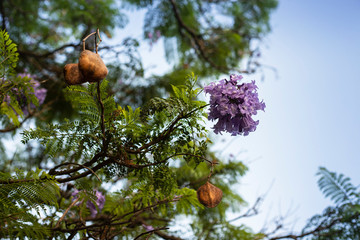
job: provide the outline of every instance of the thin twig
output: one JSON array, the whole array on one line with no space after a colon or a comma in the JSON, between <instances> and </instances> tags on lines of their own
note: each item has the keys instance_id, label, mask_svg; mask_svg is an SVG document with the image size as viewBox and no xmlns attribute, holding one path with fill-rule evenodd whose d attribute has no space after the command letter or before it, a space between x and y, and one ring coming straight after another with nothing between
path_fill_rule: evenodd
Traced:
<instances>
[{"instance_id":1,"label":"thin twig","mask_svg":"<svg viewBox=\"0 0 360 240\"><path fill-rule=\"evenodd\" d=\"M103 140L103 145L105 145L106 138L105 137L105 129L104 112L104 107L103 103L101 99L100 82L101 81L97 82L97 93L98 101L100 105L101 115L101 127L103 138L102 136Z\"/></svg>"},{"instance_id":2,"label":"thin twig","mask_svg":"<svg viewBox=\"0 0 360 240\"><path fill-rule=\"evenodd\" d=\"M95 32L93 32L88 35L82 40L83 44L83 51L85 51L86 50L85 45L85 43L87 39L88 38L93 35L97 33Z\"/></svg>"},{"instance_id":3,"label":"thin twig","mask_svg":"<svg viewBox=\"0 0 360 240\"><path fill-rule=\"evenodd\" d=\"M103 41L102 40L100 36L99 27L97 30L97 36L99 37L99 41L100 42L96 43L96 34L95 37L96 49L96 53L98 53L98 48L99 44Z\"/></svg>"},{"instance_id":4,"label":"thin twig","mask_svg":"<svg viewBox=\"0 0 360 240\"><path fill-rule=\"evenodd\" d=\"M96 53L98 53L98 46L102 40L101 39L99 31L99 30L98 28L96 32L93 32L88 35L82 40L83 44L83 51L85 51L85 43L88 38L93 35L96 34L98 35L100 41L97 43L96 42L96 35L95 37L96 49Z\"/></svg>"},{"instance_id":5,"label":"thin twig","mask_svg":"<svg viewBox=\"0 0 360 240\"><path fill-rule=\"evenodd\" d=\"M0 65L8 59L11 55L10 55L8 56L4 59L4 60L0 62Z\"/></svg>"},{"instance_id":6,"label":"thin twig","mask_svg":"<svg viewBox=\"0 0 360 240\"><path fill-rule=\"evenodd\" d=\"M208 183L210 181L210 177L211 177L213 173L214 165L219 164L214 160L210 162L211 166L210 168L210 172L207 179Z\"/></svg>"},{"instance_id":7,"label":"thin twig","mask_svg":"<svg viewBox=\"0 0 360 240\"><path fill-rule=\"evenodd\" d=\"M145 232L142 233L135 238L134 239L134 240L138 239L142 236L148 234L152 234L157 231L162 230L170 229L167 227L161 227L159 228L158 228Z\"/></svg>"},{"instance_id":8,"label":"thin twig","mask_svg":"<svg viewBox=\"0 0 360 240\"><path fill-rule=\"evenodd\" d=\"M72 173L80 170L85 166L89 167L94 163L100 158L104 156L104 151L103 151L94 155L94 157L88 162L87 162L80 166L82 167L77 167L72 169L59 171L56 171L56 169L65 165L70 164L68 163L63 163L54 167L53 168L49 170L49 174L52 175L64 175Z\"/></svg>"},{"instance_id":9,"label":"thin twig","mask_svg":"<svg viewBox=\"0 0 360 240\"><path fill-rule=\"evenodd\" d=\"M176 4L175 0L169 0L176 19L178 24L180 28L184 29L190 36L190 40L192 43L191 39L195 42L195 46L192 44L198 56L202 58L207 62L213 67L222 72L227 72L231 69L227 69L229 68L223 66L219 66L211 60L207 54L205 53L204 40L201 34L197 34L194 30L187 26L181 17L180 13L176 5Z\"/></svg>"},{"instance_id":10,"label":"thin twig","mask_svg":"<svg viewBox=\"0 0 360 240\"><path fill-rule=\"evenodd\" d=\"M113 220L111 220L112 222L107 221L103 223L98 223L90 225L78 227L72 228L74 229L69 229L53 228L54 231L67 232L76 231L88 229L105 226L105 225L110 226L114 226L127 224L132 222L132 219L119 222L119 220L123 219L128 216L132 214L136 216L148 210L156 207L161 204L166 204L166 203L179 201L182 196L178 196L178 197L171 199L172 200L168 199L161 200L149 206L140 209L136 209L121 216ZM93 218L89 220L92 221L97 220Z\"/></svg>"},{"instance_id":11,"label":"thin twig","mask_svg":"<svg viewBox=\"0 0 360 240\"><path fill-rule=\"evenodd\" d=\"M258 214L258 208L261 203L262 203L263 199L262 195L261 197L258 197L252 207L248 209L245 213L232 219L227 221L228 222L230 223L231 222L238 220L242 218L254 216Z\"/></svg>"},{"instance_id":12,"label":"thin twig","mask_svg":"<svg viewBox=\"0 0 360 240\"><path fill-rule=\"evenodd\" d=\"M71 177L65 178L59 178L61 179L56 178L56 180L60 183L62 183L72 181L86 176L90 174L94 171L96 171L101 168L113 162L113 160L107 160L100 163L94 167L93 166L92 171L89 170L80 174Z\"/></svg>"},{"instance_id":13,"label":"thin twig","mask_svg":"<svg viewBox=\"0 0 360 240\"><path fill-rule=\"evenodd\" d=\"M156 231L155 234L163 239L170 240L184 240L181 238L169 235L161 231Z\"/></svg>"},{"instance_id":14,"label":"thin twig","mask_svg":"<svg viewBox=\"0 0 360 240\"><path fill-rule=\"evenodd\" d=\"M51 51L40 54L37 54L31 51L29 51L25 49L19 49L18 51L21 55L25 55L37 58L46 58L56 53L65 49L66 48L70 47L75 48L79 46L80 46L80 44L70 43L59 47Z\"/></svg>"},{"instance_id":15,"label":"thin twig","mask_svg":"<svg viewBox=\"0 0 360 240\"><path fill-rule=\"evenodd\" d=\"M181 198L181 196L177 196L176 198L171 199L171 200L166 198L146 207L140 209L136 209L121 216L117 218L118 220L123 219L129 215L134 214L134 216L142 213L147 210L151 209L158 206L158 205L172 202L176 202L180 200Z\"/></svg>"},{"instance_id":16,"label":"thin twig","mask_svg":"<svg viewBox=\"0 0 360 240\"><path fill-rule=\"evenodd\" d=\"M322 232L322 231L330 229L337 224L342 222L344 220L343 217L339 217L333 219L329 222L325 224L325 220L322 222L315 228L306 232L303 231L302 233L298 234L291 234L273 237L269 237L269 234L266 234L269 240L289 239L299 239L303 238L307 236L315 235L322 236L326 236L326 231L324 235ZM358 213L355 214L349 217L352 219L355 219L359 217L360 214ZM273 230L275 231L279 229L280 228Z\"/></svg>"},{"instance_id":17,"label":"thin twig","mask_svg":"<svg viewBox=\"0 0 360 240\"><path fill-rule=\"evenodd\" d=\"M102 223L98 223L90 225L78 227L71 229L64 229L54 228L51 230L63 232L67 232L78 231L88 229L100 227L107 225L111 226L115 226L127 224L131 222L132 221L128 220L126 221L114 223L110 223L106 222Z\"/></svg>"},{"instance_id":18,"label":"thin twig","mask_svg":"<svg viewBox=\"0 0 360 240\"><path fill-rule=\"evenodd\" d=\"M36 112L32 111L28 108L29 114L21 121L19 125L10 127L4 129L0 129L0 133L4 133L12 131L20 127L29 119L33 117L36 117L43 113L44 111L48 110L50 105L53 104L54 101L49 101L48 103L44 104L41 110Z\"/></svg>"},{"instance_id":19,"label":"thin twig","mask_svg":"<svg viewBox=\"0 0 360 240\"><path fill-rule=\"evenodd\" d=\"M211 164L213 164L212 161L209 160L202 156L197 155L188 153L178 153L167 157L163 160L152 163L140 165L138 164L130 164L122 163L116 160L114 160L115 162L125 166L137 169L141 169L146 167L153 166L163 163L164 163L171 158L178 156L191 156L202 159L202 160L206 161ZM214 163L214 165L216 164L218 163ZM132 162L132 160L129 161Z\"/></svg>"},{"instance_id":20,"label":"thin twig","mask_svg":"<svg viewBox=\"0 0 360 240\"><path fill-rule=\"evenodd\" d=\"M62 166L67 165L75 165L80 166L87 169L93 173L98 179L101 183L102 182L98 175L90 168L84 165L76 163L65 163L63 164L62 165Z\"/></svg>"},{"instance_id":21,"label":"thin twig","mask_svg":"<svg viewBox=\"0 0 360 240\"><path fill-rule=\"evenodd\" d=\"M61 222L65 217L68 212L80 199L79 196L75 201L71 203L69 207L66 209L64 213L55 226L55 228L58 228Z\"/></svg>"},{"instance_id":22,"label":"thin twig","mask_svg":"<svg viewBox=\"0 0 360 240\"><path fill-rule=\"evenodd\" d=\"M8 132L13 131L18 128L22 126L22 124L26 122L26 121L32 117L33 116L29 114L29 115L24 118L19 124L20 125L14 125L11 127L6 128L4 129L0 129L0 133L4 133Z\"/></svg>"}]
</instances>

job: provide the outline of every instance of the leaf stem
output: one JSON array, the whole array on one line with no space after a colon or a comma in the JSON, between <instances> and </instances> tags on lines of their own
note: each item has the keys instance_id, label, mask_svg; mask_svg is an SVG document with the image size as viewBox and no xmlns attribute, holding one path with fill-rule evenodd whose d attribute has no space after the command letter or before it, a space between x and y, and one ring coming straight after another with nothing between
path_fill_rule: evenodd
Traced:
<instances>
[{"instance_id":1,"label":"leaf stem","mask_svg":"<svg viewBox=\"0 0 360 240\"><path fill-rule=\"evenodd\" d=\"M100 35L99 30L98 28L96 32L93 32L88 35L82 40L83 44L83 51L85 51L85 43L88 38L93 35L96 34L97 34L99 38L99 42L97 44L96 42L97 38L96 40L96 35L95 36L96 52L97 54L98 52L98 46L101 42L102 41Z\"/></svg>"},{"instance_id":2,"label":"leaf stem","mask_svg":"<svg viewBox=\"0 0 360 240\"><path fill-rule=\"evenodd\" d=\"M97 93L98 101L100 105L101 115L101 129L103 137L102 136L103 140L103 145L105 145L105 140L106 142L105 135L105 128L104 111L104 106L102 101L101 98L100 81L97 84Z\"/></svg>"}]
</instances>

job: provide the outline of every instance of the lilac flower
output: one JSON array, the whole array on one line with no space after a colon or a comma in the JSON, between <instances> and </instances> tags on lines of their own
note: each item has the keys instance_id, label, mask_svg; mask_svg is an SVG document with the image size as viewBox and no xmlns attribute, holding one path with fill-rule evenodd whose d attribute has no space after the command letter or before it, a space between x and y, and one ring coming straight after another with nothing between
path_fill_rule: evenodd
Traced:
<instances>
[{"instance_id":1,"label":"lilac flower","mask_svg":"<svg viewBox=\"0 0 360 240\"><path fill-rule=\"evenodd\" d=\"M254 80L250 83L244 83L240 84L237 82L244 78L240 75L230 75L230 80L222 79L217 84L211 83L204 88L205 93L210 93L210 110L208 118L210 120L217 120L217 123L213 127L216 134L221 133L224 131L231 133L233 136L238 135L247 135L251 132L255 131L259 121L255 121L252 119L252 115L256 115L258 110L265 110L265 103L259 100L257 92L257 87Z\"/></svg>"},{"instance_id":2,"label":"lilac flower","mask_svg":"<svg viewBox=\"0 0 360 240\"><path fill-rule=\"evenodd\" d=\"M98 211L97 209L99 209L100 212L103 208L105 203L105 195L103 195L103 193L97 190L95 192L96 199L95 201L96 205L92 202L94 201L88 200L86 203L86 207L90 210L91 216L91 217L95 217L97 215ZM73 201L79 197L79 190L75 188L71 195L73 196ZM81 201L77 204L81 204L83 202Z\"/></svg>"},{"instance_id":3,"label":"lilac flower","mask_svg":"<svg viewBox=\"0 0 360 240\"><path fill-rule=\"evenodd\" d=\"M72 197L72 202L74 202L78 197L79 199L79 195L80 191L79 190L75 188L73 192L72 191L71 195L73 198ZM75 204L77 206L78 206L84 201L82 200L80 201Z\"/></svg>"},{"instance_id":4,"label":"lilac flower","mask_svg":"<svg viewBox=\"0 0 360 240\"><path fill-rule=\"evenodd\" d=\"M97 209L98 208L100 212L103 208L105 203L105 196L100 191L96 190L95 193L96 198L97 198L95 202L97 206L97 208L92 201L88 200L86 204L87 208L89 209L91 213L91 217L95 217L98 212Z\"/></svg>"},{"instance_id":5,"label":"lilac flower","mask_svg":"<svg viewBox=\"0 0 360 240\"><path fill-rule=\"evenodd\" d=\"M142 224L143 228L144 227L146 231L150 231L154 230L154 227L150 225Z\"/></svg>"},{"instance_id":6,"label":"lilac flower","mask_svg":"<svg viewBox=\"0 0 360 240\"><path fill-rule=\"evenodd\" d=\"M29 79L30 87L32 87L34 91L34 94L38 100L39 104L39 105L43 104L46 97L47 91L47 89L41 87L40 83L35 79L37 77L34 75L32 75L28 73L21 73L16 76L23 78L27 78ZM25 96L22 94L20 94L18 100L22 107L22 110L25 115L28 115L27 101ZM35 105L31 103L30 106L30 108L34 109L35 107Z\"/></svg>"},{"instance_id":7,"label":"lilac flower","mask_svg":"<svg viewBox=\"0 0 360 240\"><path fill-rule=\"evenodd\" d=\"M33 79L32 75L26 72L22 73L20 73L16 76L23 78L25 78L26 77L31 79L32 77Z\"/></svg>"},{"instance_id":8,"label":"lilac flower","mask_svg":"<svg viewBox=\"0 0 360 240\"><path fill-rule=\"evenodd\" d=\"M40 105L43 104L44 101L46 97L47 89L43 88L41 88L41 86L39 82L34 79L32 79L31 83L33 84L34 92L34 93L38 100Z\"/></svg>"},{"instance_id":9,"label":"lilac flower","mask_svg":"<svg viewBox=\"0 0 360 240\"><path fill-rule=\"evenodd\" d=\"M79 197L78 196L78 195L80 191L79 190L75 188L71 195L72 196L74 197L73 201L74 200Z\"/></svg>"}]
</instances>

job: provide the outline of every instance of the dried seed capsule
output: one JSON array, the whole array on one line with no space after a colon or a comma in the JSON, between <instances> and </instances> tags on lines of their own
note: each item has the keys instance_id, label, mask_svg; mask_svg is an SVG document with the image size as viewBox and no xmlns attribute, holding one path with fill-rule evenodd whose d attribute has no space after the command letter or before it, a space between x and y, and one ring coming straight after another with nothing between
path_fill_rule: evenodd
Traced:
<instances>
[{"instance_id":1,"label":"dried seed capsule","mask_svg":"<svg viewBox=\"0 0 360 240\"><path fill-rule=\"evenodd\" d=\"M67 84L72 85L76 85L81 84L85 82L82 74L80 71L77 63L71 63L73 64L69 64L65 65L64 70L64 77Z\"/></svg>"},{"instance_id":2,"label":"dried seed capsule","mask_svg":"<svg viewBox=\"0 0 360 240\"><path fill-rule=\"evenodd\" d=\"M199 188L197 191L197 196L200 203L209 208L212 208L216 206L221 202L223 193L222 193L221 189L220 189L213 185L209 182L206 182L205 184L200 187Z\"/></svg>"},{"instance_id":3,"label":"dried seed capsule","mask_svg":"<svg viewBox=\"0 0 360 240\"><path fill-rule=\"evenodd\" d=\"M84 77L85 81L92 82L98 82L102 80L106 77L108 73L108 70L98 53L94 53L88 50L84 50L80 55L79 62L79 68Z\"/></svg>"}]
</instances>

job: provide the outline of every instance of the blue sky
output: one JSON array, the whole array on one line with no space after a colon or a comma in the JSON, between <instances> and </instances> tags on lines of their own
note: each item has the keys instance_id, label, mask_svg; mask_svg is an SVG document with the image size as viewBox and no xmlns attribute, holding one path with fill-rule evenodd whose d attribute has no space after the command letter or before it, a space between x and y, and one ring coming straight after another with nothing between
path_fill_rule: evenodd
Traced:
<instances>
[{"instance_id":1,"label":"blue sky","mask_svg":"<svg viewBox=\"0 0 360 240\"><path fill-rule=\"evenodd\" d=\"M360 184L359 166L360 152L360 101L358 97L360 86L360 0L304 0L300 1L290 0L280 0L279 6L271 18L272 31L262 43L262 62L277 69L278 76L270 69L264 68L265 80L261 82L261 75L245 76L245 81L255 79L259 86L259 93L267 105L266 112L258 114L257 118L260 122L257 131L246 137L215 136L220 143L216 147L220 156L227 156L232 153L245 162L250 168L248 173L241 181L238 188L242 196L251 204L260 194L267 194L259 216L241 221L259 231L266 221L271 222L272 217L285 216L290 229L300 229L304 224L306 219L323 210L331 202L323 197L316 184L317 179L315 175L319 166L324 166L330 170L345 174L350 177L355 185ZM160 41L151 48L146 43L141 46L142 56L146 67L151 67L153 72L164 72L167 68L164 58L163 45ZM141 37L140 28L143 24L141 14L131 15L129 26L120 32L118 37L127 36Z\"/></svg>"}]
</instances>

